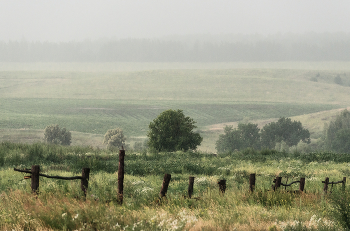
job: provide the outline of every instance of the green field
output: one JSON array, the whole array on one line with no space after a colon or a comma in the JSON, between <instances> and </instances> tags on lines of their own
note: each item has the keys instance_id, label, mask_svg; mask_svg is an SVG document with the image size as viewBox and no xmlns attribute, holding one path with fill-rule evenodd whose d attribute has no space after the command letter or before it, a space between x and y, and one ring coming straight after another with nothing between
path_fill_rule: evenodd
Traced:
<instances>
[{"instance_id":1,"label":"green field","mask_svg":"<svg viewBox=\"0 0 350 231\"><path fill-rule=\"evenodd\" d=\"M130 142L146 138L149 123L163 111L169 109L181 109L197 122L198 129L205 138L200 150L215 151L214 144L219 132L211 132L207 127L215 124L245 121L267 120L272 118L297 116L347 107L350 100L349 90L350 78L350 69L348 63L214 63L209 64L199 63L79 63L72 64L42 63L0 63L0 140L31 142L34 137L40 137L38 131L42 131L48 124L57 124L79 134L79 141L73 136L73 144L83 144L102 147L102 139L87 140L93 137L101 137L108 129L119 127L123 129ZM342 79L342 85L336 84L333 79L338 76ZM31 130L34 136L28 136ZM26 133L21 135L21 131Z\"/></svg>"}]
</instances>

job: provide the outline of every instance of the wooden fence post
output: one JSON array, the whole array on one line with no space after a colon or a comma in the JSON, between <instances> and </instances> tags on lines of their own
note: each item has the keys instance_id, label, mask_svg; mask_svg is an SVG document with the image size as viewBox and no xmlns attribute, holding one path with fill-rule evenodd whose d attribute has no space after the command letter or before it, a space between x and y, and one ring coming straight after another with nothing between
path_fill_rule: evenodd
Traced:
<instances>
[{"instance_id":1,"label":"wooden fence post","mask_svg":"<svg viewBox=\"0 0 350 231\"><path fill-rule=\"evenodd\" d=\"M281 185L282 177L276 177L275 182L274 191L278 189Z\"/></svg>"},{"instance_id":2,"label":"wooden fence post","mask_svg":"<svg viewBox=\"0 0 350 231\"><path fill-rule=\"evenodd\" d=\"M119 159L118 176L118 203L121 205L123 202L123 189L124 171L124 164L125 150L120 150L119 153Z\"/></svg>"},{"instance_id":3,"label":"wooden fence post","mask_svg":"<svg viewBox=\"0 0 350 231\"><path fill-rule=\"evenodd\" d=\"M326 176L324 183L324 192L327 193L328 189L329 178L327 177Z\"/></svg>"},{"instance_id":4,"label":"wooden fence post","mask_svg":"<svg viewBox=\"0 0 350 231\"><path fill-rule=\"evenodd\" d=\"M304 191L305 183L305 178L300 178L300 180L299 191L303 192Z\"/></svg>"},{"instance_id":5,"label":"wooden fence post","mask_svg":"<svg viewBox=\"0 0 350 231\"><path fill-rule=\"evenodd\" d=\"M255 188L256 174L254 173L255 174L250 174L249 182L250 186L250 191L253 192Z\"/></svg>"},{"instance_id":6,"label":"wooden fence post","mask_svg":"<svg viewBox=\"0 0 350 231\"><path fill-rule=\"evenodd\" d=\"M170 180L171 180L171 174L165 174L164 177L160 193L160 198L165 197L166 195Z\"/></svg>"},{"instance_id":7,"label":"wooden fence post","mask_svg":"<svg viewBox=\"0 0 350 231\"><path fill-rule=\"evenodd\" d=\"M275 185L273 189L275 191L280 187L281 187L282 178L283 177L280 176L276 177L275 181Z\"/></svg>"},{"instance_id":8,"label":"wooden fence post","mask_svg":"<svg viewBox=\"0 0 350 231\"><path fill-rule=\"evenodd\" d=\"M188 192L188 196L190 199L193 193L193 191L194 179L196 177L189 177L189 181Z\"/></svg>"},{"instance_id":9,"label":"wooden fence post","mask_svg":"<svg viewBox=\"0 0 350 231\"><path fill-rule=\"evenodd\" d=\"M83 168L82 171L81 187L81 188L84 193L85 198L86 196L87 191L88 187L88 183L89 179L90 168Z\"/></svg>"},{"instance_id":10,"label":"wooden fence post","mask_svg":"<svg viewBox=\"0 0 350 231\"><path fill-rule=\"evenodd\" d=\"M224 194L226 189L226 180L219 180L218 185L219 183L219 189L222 194Z\"/></svg>"},{"instance_id":11,"label":"wooden fence post","mask_svg":"<svg viewBox=\"0 0 350 231\"><path fill-rule=\"evenodd\" d=\"M31 186L32 192L37 194L39 191L39 178L40 166L38 165L33 165L31 169Z\"/></svg>"},{"instance_id":12,"label":"wooden fence post","mask_svg":"<svg viewBox=\"0 0 350 231\"><path fill-rule=\"evenodd\" d=\"M346 177L343 177L342 188L345 189L346 179Z\"/></svg>"}]
</instances>

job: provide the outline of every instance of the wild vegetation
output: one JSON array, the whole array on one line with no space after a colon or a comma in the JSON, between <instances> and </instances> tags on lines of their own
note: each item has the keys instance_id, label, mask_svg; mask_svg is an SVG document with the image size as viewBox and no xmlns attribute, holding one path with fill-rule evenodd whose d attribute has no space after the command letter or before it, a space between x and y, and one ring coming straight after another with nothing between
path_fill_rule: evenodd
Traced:
<instances>
[{"instance_id":1,"label":"wild vegetation","mask_svg":"<svg viewBox=\"0 0 350 231\"><path fill-rule=\"evenodd\" d=\"M78 229L133 230L151 230L213 229L226 230L230 229L249 230L255 229L264 230L297 230L301 227L305 230L340 230L345 227L340 215L349 211L349 207L339 207L339 199L331 197L336 194L324 196L322 180L327 177L336 182L349 174L348 165L350 154L322 153L283 153L267 150L258 152L251 149L216 156L198 152L188 152L140 153L127 151L125 161L124 203L120 207L117 202L117 184L118 154L112 151L83 147L63 146L44 144L24 144L0 143L1 160L0 183L1 196L0 221L2 229L33 229L40 230L55 229L59 230L66 229L73 230ZM50 175L72 176L80 174L82 167L90 166L91 170L88 192L85 200L80 188L80 181L68 181L40 178L40 192L37 198L30 193L30 180L23 179L23 173L14 172L12 167L29 168L33 164L40 164L43 173ZM306 178L305 193L300 194L286 193L283 187L277 192L270 191L272 182L276 176L283 176L283 182L296 180L302 177ZM172 175L166 199L160 200L158 196L164 172ZM187 199L188 176L195 176L194 199ZM249 192L249 173L257 173L256 189L254 193ZM227 188L224 195L220 195L217 183L219 179L227 179ZM333 191L342 188L334 185Z\"/></svg>"}]
</instances>

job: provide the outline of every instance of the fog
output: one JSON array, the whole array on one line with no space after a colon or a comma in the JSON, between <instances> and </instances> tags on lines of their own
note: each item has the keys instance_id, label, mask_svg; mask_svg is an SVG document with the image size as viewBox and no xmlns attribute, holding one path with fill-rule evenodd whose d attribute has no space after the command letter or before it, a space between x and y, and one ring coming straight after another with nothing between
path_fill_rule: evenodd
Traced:
<instances>
[{"instance_id":1,"label":"fog","mask_svg":"<svg viewBox=\"0 0 350 231\"><path fill-rule=\"evenodd\" d=\"M104 39L141 38L158 38L189 35L228 35L232 34L251 35L257 34L265 36L279 34L293 33L300 34L312 32L321 33L350 32L350 1L310 0L306 1L302 0L284 1L276 0L222 0L218 1L210 0L171 0L167 1L155 0L64 0L57 1L49 0L12 0L0 2L0 41L14 40L62 42Z\"/></svg>"}]
</instances>

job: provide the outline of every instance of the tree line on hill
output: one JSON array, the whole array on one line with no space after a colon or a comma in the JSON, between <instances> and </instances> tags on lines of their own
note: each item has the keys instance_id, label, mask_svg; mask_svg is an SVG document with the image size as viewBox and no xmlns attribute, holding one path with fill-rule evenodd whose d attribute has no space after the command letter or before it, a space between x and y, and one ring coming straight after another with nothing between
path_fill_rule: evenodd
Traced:
<instances>
[{"instance_id":1,"label":"tree line on hill","mask_svg":"<svg viewBox=\"0 0 350 231\"><path fill-rule=\"evenodd\" d=\"M303 127L301 121L293 121L289 118L282 117L276 122L272 122L265 125L262 129L258 128L258 124L248 123L239 123L237 129L230 126L224 127L224 134L221 134L216 142L216 148L219 153L227 153L244 150L248 148L259 150L266 149L282 151L286 148L296 146L302 142L306 144L310 144L310 133L307 129ZM194 150L200 145L203 139L198 132L194 131L196 122L192 118L185 116L182 110L165 110L149 124L148 138L144 143L136 142L133 148L137 151L144 149L150 149L157 152L166 151L166 152ZM333 151L339 153L350 153L350 111L344 110L332 121L324 127L324 135L318 147L327 151ZM60 128L59 125L50 125L45 128L44 135L44 142L61 145L71 145L71 133L65 128ZM128 146L122 129L118 128L108 130L105 135L103 143L106 144L108 149L119 149Z\"/></svg>"},{"instance_id":2,"label":"tree line on hill","mask_svg":"<svg viewBox=\"0 0 350 231\"><path fill-rule=\"evenodd\" d=\"M0 41L0 62L234 62L241 61L245 62L268 61L350 61L350 36L342 34L313 34L312 36L304 35L299 36L287 35L278 37L254 37L253 39L249 36L226 38L208 39L205 35L190 39L165 38L161 39L115 39L91 41L51 42L29 42L25 40L17 41Z\"/></svg>"}]
</instances>

